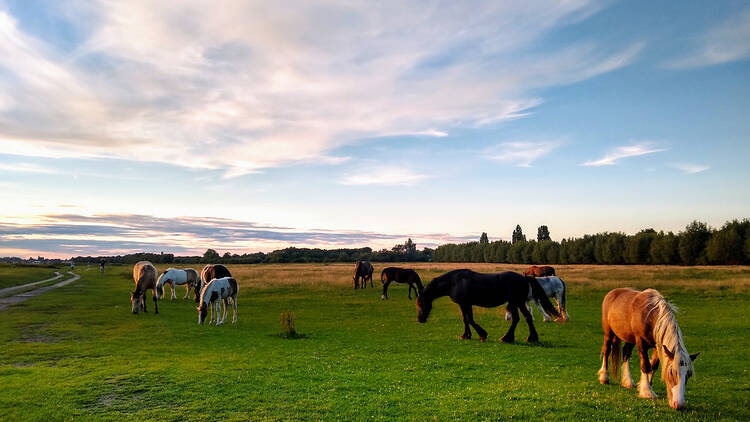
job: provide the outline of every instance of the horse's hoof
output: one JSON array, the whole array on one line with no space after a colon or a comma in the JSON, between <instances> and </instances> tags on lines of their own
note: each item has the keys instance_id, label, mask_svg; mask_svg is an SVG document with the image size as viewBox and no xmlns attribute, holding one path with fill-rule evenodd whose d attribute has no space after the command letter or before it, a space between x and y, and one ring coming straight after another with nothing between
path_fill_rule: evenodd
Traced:
<instances>
[{"instance_id":1,"label":"horse's hoof","mask_svg":"<svg viewBox=\"0 0 750 422\"><path fill-rule=\"evenodd\" d=\"M155 314L159 314L159 312L157 311L155 311Z\"/></svg>"},{"instance_id":2,"label":"horse's hoof","mask_svg":"<svg viewBox=\"0 0 750 422\"><path fill-rule=\"evenodd\" d=\"M537 336L531 337L533 336L529 336L528 338L527 336L526 342L532 343L536 343L540 341L539 340Z\"/></svg>"},{"instance_id":3,"label":"horse's hoof","mask_svg":"<svg viewBox=\"0 0 750 422\"><path fill-rule=\"evenodd\" d=\"M479 338L480 342L486 342L487 339L486 335L485 337L481 337Z\"/></svg>"},{"instance_id":4,"label":"horse's hoof","mask_svg":"<svg viewBox=\"0 0 750 422\"><path fill-rule=\"evenodd\" d=\"M462 335L458 336L458 339L463 340L470 340L471 338L471 336L467 336Z\"/></svg>"},{"instance_id":5,"label":"horse's hoof","mask_svg":"<svg viewBox=\"0 0 750 422\"><path fill-rule=\"evenodd\" d=\"M503 336L500 340L501 342L506 343L513 343L514 341L514 337L512 336Z\"/></svg>"},{"instance_id":6,"label":"horse's hoof","mask_svg":"<svg viewBox=\"0 0 750 422\"><path fill-rule=\"evenodd\" d=\"M621 384L622 387L626 388L631 389L635 387L635 384L631 381L628 383L627 381L623 381Z\"/></svg>"}]
</instances>

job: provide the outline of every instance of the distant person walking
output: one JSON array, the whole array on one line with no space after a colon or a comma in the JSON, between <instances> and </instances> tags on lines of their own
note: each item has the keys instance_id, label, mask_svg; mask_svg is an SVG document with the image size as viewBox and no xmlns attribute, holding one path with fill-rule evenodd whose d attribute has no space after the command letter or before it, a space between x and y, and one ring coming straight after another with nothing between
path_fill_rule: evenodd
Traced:
<instances>
[{"instance_id":1,"label":"distant person walking","mask_svg":"<svg viewBox=\"0 0 750 422\"><path fill-rule=\"evenodd\" d=\"M101 259L99 265L100 263L100 273L103 273L104 269L105 261L104 259Z\"/></svg>"},{"instance_id":2,"label":"distant person walking","mask_svg":"<svg viewBox=\"0 0 750 422\"><path fill-rule=\"evenodd\" d=\"M71 271L74 271L75 269L75 262L73 261L71 261Z\"/></svg>"}]
</instances>

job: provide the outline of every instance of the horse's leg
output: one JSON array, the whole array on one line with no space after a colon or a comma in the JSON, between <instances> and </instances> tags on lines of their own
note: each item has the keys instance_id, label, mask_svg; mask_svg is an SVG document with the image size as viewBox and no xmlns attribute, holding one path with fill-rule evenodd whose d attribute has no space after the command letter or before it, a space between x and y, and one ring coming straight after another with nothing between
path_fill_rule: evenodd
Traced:
<instances>
[{"instance_id":1,"label":"horse's leg","mask_svg":"<svg viewBox=\"0 0 750 422\"><path fill-rule=\"evenodd\" d=\"M468 309L468 321L471 326L472 326L479 336L480 337L480 341L485 342L488 334L479 324L478 324L474 321L473 316L473 311L471 306L469 304Z\"/></svg>"},{"instance_id":2,"label":"horse's leg","mask_svg":"<svg viewBox=\"0 0 750 422\"><path fill-rule=\"evenodd\" d=\"M633 381L631 376L630 365L630 360L631 354L635 344L631 343L624 343L622 351L623 356L621 385L626 388L633 388L635 385Z\"/></svg>"},{"instance_id":3,"label":"horse's leg","mask_svg":"<svg viewBox=\"0 0 750 422\"><path fill-rule=\"evenodd\" d=\"M650 363L650 368L651 372L649 374L649 384L651 384L653 380L653 377L657 370L659 365L659 358L658 353L656 348L654 348L652 352L652 357Z\"/></svg>"},{"instance_id":4,"label":"horse's leg","mask_svg":"<svg viewBox=\"0 0 750 422\"><path fill-rule=\"evenodd\" d=\"M232 297L233 309L233 319L232 323L235 324L237 323L237 297L236 295Z\"/></svg>"},{"instance_id":5,"label":"horse's leg","mask_svg":"<svg viewBox=\"0 0 750 422\"><path fill-rule=\"evenodd\" d=\"M184 298L183 296L183 300L186 299L187 299L191 289L191 285L190 283L186 283L185 288L186 286L186 292Z\"/></svg>"},{"instance_id":6,"label":"horse's leg","mask_svg":"<svg viewBox=\"0 0 750 422\"><path fill-rule=\"evenodd\" d=\"M383 285L383 293L381 297L383 300L387 300L388 298L387 291L391 281L390 279L389 279L385 281Z\"/></svg>"},{"instance_id":7,"label":"horse's leg","mask_svg":"<svg viewBox=\"0 0 750 422\"><path fill-rule=\"evenodd\" d=\"M546 312L541 305L538 300L534 299L533 302L542 315L543 316L543 320L544 322L548 322L552 321L552 319L549 314L546 313ZM531 310L531 308L529 305L529 310Z\"/></svg>"},{"instance_id":8,"label":"horse's leg","mask_svg":"<svg viewBox=\"0 0 750 422\"><path fill-rule=\"evenodd\" d=\"M141 307L143 312L147 312L146 301L146 296L145 291L144 293L141 297L140 301L141 303Z\"/></svg>"},{"instance_id":9,"label":"horse's leg","mask_svg":"<svg viewBox=\"0 0 750 422\"><path fill-rule=\"evenodd\" d=\"M154 304L154 309L155 314L158 314L158 300L155 293L155 290L153 290L152 293L152 297ZM144 297L145 299L145 296Z\"/></svg>"},{"instance_id":10,"label":"horse's leg","mask_svg":"<svg viewBox=\"0 0 750 422\"><path fill-rule=\"evenodd\" d=\"M410 301L411 299L411 294L413 288L414 290L414 285L413 287L412 283L408 283L408 297Z\"/></svg>"},{"instance_id":11,"label":"horse's leg","mask_svg":"<svg viewBox=\"0 0 750 422\"><path fill-rule=\"evenodd\" d=\"M371 273L368 277L370 282L370 287L372 288L374 287L373 282L372 274Z\"/></svg>"},{"instance_id":12,"label":"horse's leg","mask_svg":"<svg viewBox=\"0 0 750 422\"><path fill-rule=\"evenodd\" d=\"M603 338L603 344L601 354L603 358L602 365L598 373L598 378L601 384L609 384L608 358L611 353L614 335L610 330L605 330Z\"/></svg>"},{"instance_id":13,"label":"horse's leg","mask_svg":"<svg viewBox=\"0 0 750 422\"><path fill-rule=\"evenodd\" d=\"M171 300L174 300L176 297L175 293L175 289L176 285L174 281L172 281L171 283L170 281L171 296Z\"/></svg>"},{"instance_id":14,"label":"horse's leg","mask_svg":"<svg viewBox=\"0 0 750 422\"><path fill-rule=\"evenodd\" d=\"M521 305L520 310L526 320L527 324L529 328L529 335L526 340L528 342L538 342L538 334L533 323L533 318L530 311L525 307Z\"/></svg>"},{"instance_id":15,"label":"horse's leg","mask_svg":"<svg viewBox=\"0 0 750 422\"><path fill-rule=\"evenodd\" d=\"M508 308L511 312L511 324L508 330L504 336L499 340L507 343L514 343L514 337L515 329L519 321L518 305L509 305L508 304Z\"/></svg>"},{"instance_id":16,"label":"horse's leg","mask_svg":"<svg viewBox=\"0 0 750 422\"><path fill-rule=\"evenodd\" d=\"M511 321L512 316L511 312L507 306L506 307L506 311L505 320L509 321L510 319Z\"/></svg>"},{"instance_id":17,"label":"horse's leg","mask_svg":"<svg viewBox=\"0 0 750 422\"><path fill-rule=\"evenodd\" d=\"M647 347L640 338L636 338L636 345L638 349L641 364L641 377L639 383L639 397L644 398L654 399L657 397L651 388L649 374L651 372L650 363L647 352Z\"/></svg>"},{"instance_id":18,"label":"horse's leg","mask_svg":"<svg viewBox=\"0 0 750 422\"><path fill-rule=\"evenodd\" d=\"M225 298L222 300L223 304L223 310L221 322L222 324L225 322L228 312L228 298Z\"/></svg>"},{"instance_id":19,"label":"horse's leg","mask_svg":"<svg viewBox=\"0 0 750 422\"><path fill-rule=\"evenodd\" d=\"M462 313L462 318L464 326L464 330L463 334L458 337L460 339L467 340L471 339L471 331L469 325L469 314L471 311L471 305L459 305Z\"/></svg>"}]
</instances>

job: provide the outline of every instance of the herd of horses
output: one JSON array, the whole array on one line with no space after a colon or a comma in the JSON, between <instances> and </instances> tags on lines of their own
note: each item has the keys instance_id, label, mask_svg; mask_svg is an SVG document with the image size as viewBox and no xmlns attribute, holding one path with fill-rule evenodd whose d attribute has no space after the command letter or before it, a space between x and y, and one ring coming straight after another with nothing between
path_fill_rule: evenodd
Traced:
<instances>
[{"instance_id":1,"label":"herd of horses","mask_svg":"<svg viewBox=\"0 0 750 422\"><path fill-rule=\"evenodd\" d=\"M653 377L661 362L663 379L667 387L669 405L676 410L684 407L687 381L694 373L693 362L699 354L688 354L681 331L676 321L674 307L658 291L651 289L640 291L628 287L611 290L605 297L602 304L603 345L601 350L602 366L598 373L599 382L609 384L611 374L616 378L621 371L621 386L628 388L635 388L631 375L629 362L633 349L637 347L641 364L641 374L638 386L639 397L652 399L656 397L651 387ZM506 304L506 319L511 321L510 327L499 341L510 343L515 342L515 330L522 314L529 328L528 342L537 342L539 337L533 322L532 304L538 308L545 321L567 322L569 317L566 307L566 284L550 266L531 266L524 273L508 272L485 274L466 269L453 270L435 278L425 286L416 271L408 268L388 267L381 270L382 300L388 299L388 286L394 282L408 285L409 300L413 290L416 297L417 319L421 324L427 322L435 300L446 295L460 307L464 330L458 338L468 340L472 338L472 327L483 343L489 334L473 319L473 306L492 308ZM237 306L238 284L226 267L219 264L207 264L199 274L193 269L167 269L157 277L158 272L150 262L142 261L135 264L133 272L135 290L131 292L132 313L146 312L146 290L152 290L155 313L158 313L158 300L163 297L164 284L170 285L174 300L176 285L186 285L185 299L193 289L198 312L198 322L203 325L209 313L208 323L224 324L229 302L233 305L233 324L237 322ZM373 265L367 261L357 261L353 275L354 289L373 287ZM647 352L653 349L650 360Z\"/></svg>"}]
</instances>

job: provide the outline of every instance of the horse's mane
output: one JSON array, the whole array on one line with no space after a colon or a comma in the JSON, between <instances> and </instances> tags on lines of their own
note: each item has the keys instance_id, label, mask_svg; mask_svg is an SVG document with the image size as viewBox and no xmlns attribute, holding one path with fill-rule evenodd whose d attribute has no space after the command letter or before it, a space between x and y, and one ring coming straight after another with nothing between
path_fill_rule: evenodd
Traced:
<instances>
[{"instance_id":1,"label":"horse's mane","mask_svg":"<svg viewBox=\"0 0 750 422\"><path fill-rule=\"evenodd\" d=\"M672 350L675 355L673 363L677 374L679 374L680 361L684 362L688 366L688 370L694 373L693 362L689 355L685 346L682 332L676 320L675 315L678 311L677 307L666 300L658 291L648 288L645 292L649 292L648 305L649 309L648 314L656 313L653 325L653 334L656 345L657 352L661 361L666 363L664 346ZM665 363L662 367L662 379L666 378L669 367Z\"/></svg>"}]
</instances>

